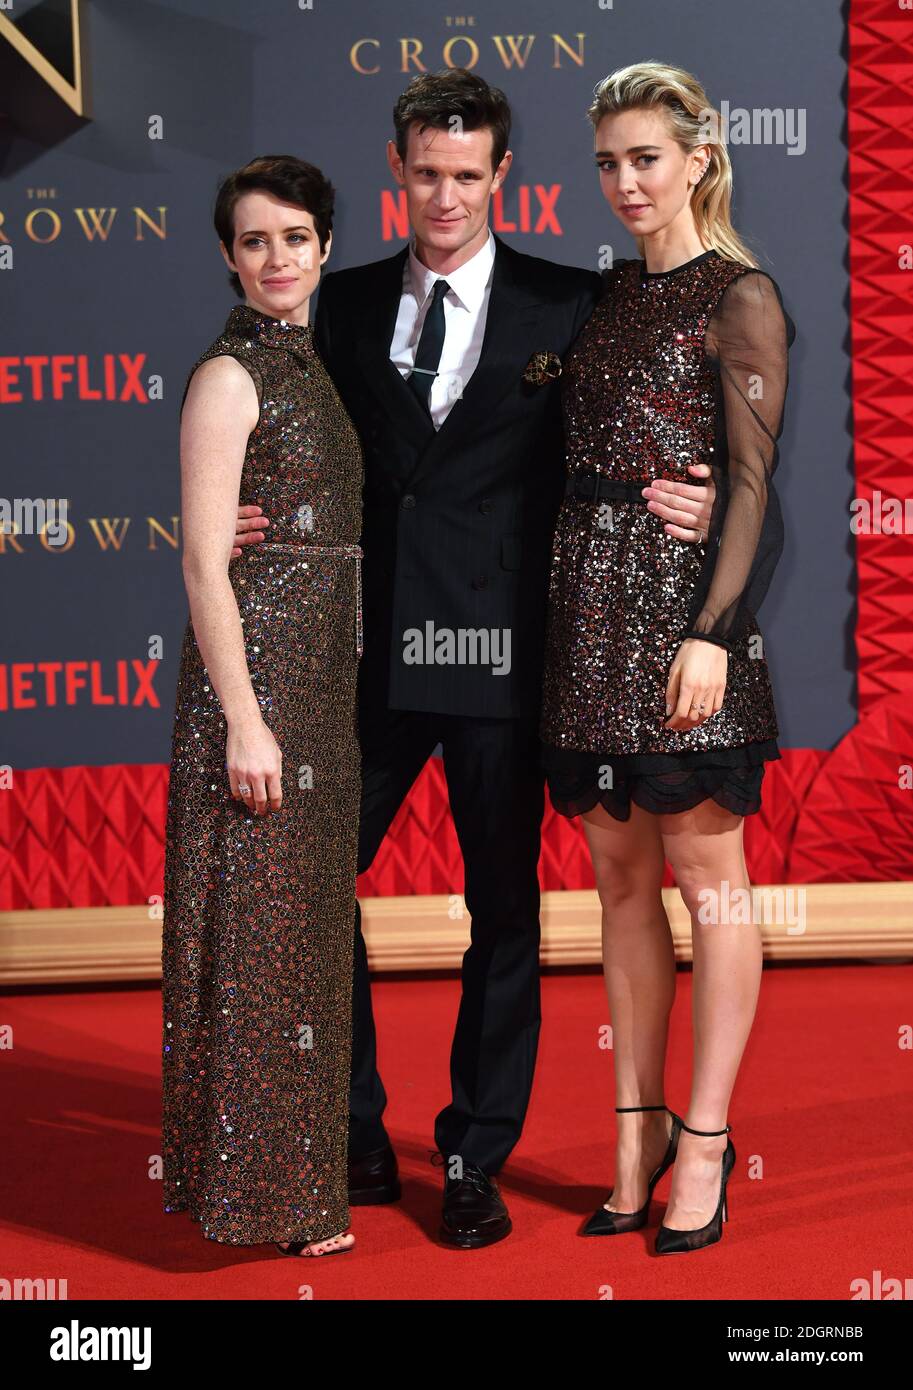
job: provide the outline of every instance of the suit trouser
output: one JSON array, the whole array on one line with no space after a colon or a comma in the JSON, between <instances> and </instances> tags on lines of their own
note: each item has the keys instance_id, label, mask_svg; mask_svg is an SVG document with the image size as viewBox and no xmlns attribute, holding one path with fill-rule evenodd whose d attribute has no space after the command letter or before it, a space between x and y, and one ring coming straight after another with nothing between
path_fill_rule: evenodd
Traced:
<instances>
[{"instance_id":1,"label":"suit trouser","mask_svg":"<svg viewBox=\"0 0 913 1390\"><path fill-rule=\"evenodd\" d=\"M394 817L430 754L441 743L450 805L464 863L464 899L471 918L471 942L461 962L462 993L450 1060L452 1100L435 1118L435 1144L446 1157L457 1154L491 1174L497 1173L519 1138L530 1096L540 1028L538 863L544 790L536 718L479 718L361 706L360 717L362 780L358 872L368 870ZM356 907L349 1154L356 1158L388 1143L382 1117L387 1098L377 1067L375 1026L360 909Z\"/></svg>"}]
</instances>

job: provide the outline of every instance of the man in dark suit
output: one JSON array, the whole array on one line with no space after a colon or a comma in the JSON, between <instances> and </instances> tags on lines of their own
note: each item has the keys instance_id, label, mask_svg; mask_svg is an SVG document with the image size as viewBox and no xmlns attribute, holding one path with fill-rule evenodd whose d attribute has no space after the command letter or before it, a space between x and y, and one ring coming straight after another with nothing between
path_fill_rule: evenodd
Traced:
<instances>
[{"instance_id":1,"label":"man in dark suit","mask_svg":"<svg viewBox=\"0 0 913 1390\"><path fill-rule=\"evenodd\" d=\"M410 245L389 259L324 276L315 323L316 343L360 435L365 461L363 535L364 650L358 680L363 783L358 871L365 872L420 770L439 744L463 860L472 940L462 962L462 994L451 1056L452 1100L435 1119L435 1139L445 1168L442 1239L465 1249L486 1245L510 1233L510 1216L494 1179L519 1138L530 1095L540 1025L538 864L544 783L537 739L551 538L564 487L564 449L558 379L561 362L602 293L600 275L521 254L489 232L489 203L509 171L510 109L502 93L471 73L456 69L415 78L397 104L388 156L393 175L406 192L412 234ZM350 1133L350 1199L353 1204L389 1201L399 1196L398 1166L382 1120L387 1098L378 1072L367 957L357 911ZM663 484L654 510L685 540L709 528L712 489ZM263 537L256 508L241 508L238 545Z\"/></svg>"}]
</instances>

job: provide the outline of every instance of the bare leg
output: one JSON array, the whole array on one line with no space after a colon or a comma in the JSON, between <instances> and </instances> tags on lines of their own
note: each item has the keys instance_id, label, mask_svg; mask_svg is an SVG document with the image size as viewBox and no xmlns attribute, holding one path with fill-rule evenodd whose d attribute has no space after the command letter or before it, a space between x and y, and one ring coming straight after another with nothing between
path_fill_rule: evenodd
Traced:
<instances>
[{"instance_id":1,"label":"bare leg","mask_svg":"<svg viewBox=\"0 0 913 1390\"><path fill-rule=\"evenodd\" d=\"M669 1017L675 994L675 960L670 928L662 901L663 847L657 818L633 805L629 822L618 822L599 806L582 817L602 908L603 965L613 1034L617 1106L651 1105L664 1102L664 1069ZM649 1178L664 1156L671 1127L671 1117L661 1111L617 1115L615 1183L607 1209L624 1212L636 1211L646 1202Z\"/></svg>"},{"instance_id":2,"label":"bare leg","mask_svg":"<svg viewBox=\"0 0 913 1390\"><path fill-rule=\"evenodd\" d=\"M714 903L719 904L727 880L730 894L739 889L751 891L743 852L742 821L710 799L690 812L659 817L665 850L692 920L694 1057L691 1102L684 1121L695 1129L717 1132L726 1126L731 1095L755 1013L763 964L760 929L753 920L743 925L720 922ZM707 1224L713 1216L719 1196L720 1163L728 1137L702 1138L681 1132L668 1206L663 1223L673 1229L697 1229ZM712 902L707 900L707 889L716 896Z\"/></svg>"}]
</instances>

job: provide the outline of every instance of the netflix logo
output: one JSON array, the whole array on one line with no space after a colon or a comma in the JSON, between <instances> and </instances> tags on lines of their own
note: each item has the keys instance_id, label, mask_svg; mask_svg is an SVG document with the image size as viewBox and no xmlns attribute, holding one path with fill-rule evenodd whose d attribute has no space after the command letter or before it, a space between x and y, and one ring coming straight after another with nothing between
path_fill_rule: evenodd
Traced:
<instances>
[{"instance_id":1,"label":"netflix logo","mask_svg":"<svg viewBox=\"0 0 913 1390\"><path fill-rule=\"evenodd\" d=\"M496 234L517 232L544 235L563 236L563 231L557 212L557 203L562 187L559 183L550 186L521 184L517 186L511 199L506 202L503 189L498 189L491 197L491 229ZM380 196L380 218L382 239L387 242L395 238L407 239L410 231L405 190L382 189Z\"/></svg>"},{"instance_id":2,"label":"netflix logo","mask_svg":"<svg viewBox=\"0 0 913 1390\"><path fill-rule=\"evenodd\" d=\"M109 662L85 660L0 663L0 711L53 708L59 706L148 706L157 709L161 706L153 685L160 660L119 659Z\"/></svg>"},{"instance_id":3,"label":"netflix logo","mask_svg":"<svg viewBox=\"0 0 913 1390\"><path fill-rule=\"evenodd\" d=\"M162 377L150 376L145 382L140 376L147 354L106 353L95 359L86 354L31 355L22 357L0 356L0 404L11 404L27 401L36 402L69 400L90 401L137 402L143 404L162 398Z\"/></svg>"}]
</instances>

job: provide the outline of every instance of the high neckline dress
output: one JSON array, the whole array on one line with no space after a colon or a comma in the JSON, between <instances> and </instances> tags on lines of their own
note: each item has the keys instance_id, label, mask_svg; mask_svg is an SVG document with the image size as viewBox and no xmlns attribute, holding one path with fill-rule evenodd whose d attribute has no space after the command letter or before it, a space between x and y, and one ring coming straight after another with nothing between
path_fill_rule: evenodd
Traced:
<instances>
[{"instance_id":1,"label":"high neckline dress","mask_svg":"<svg viewBox=\"0 0 913 1390\"><path fill-rule=\"evenodd\" d=\"M756 616L783 546L782 518L771 478L777 466L794 326L772 277L709 250L668 271L648 272L642 260L622 260L604 274L604 293L565 361L561 381L569 482L553 541L540 735L551 800L558 812L571 817L601 804L615 819L628 820L632 802L653 813L685 812L709 797L739 816L758 812L764 765L779 757L777 721L763 639ZM727 686L722 710L692 730L666 730L665 689L672 662L686 635L712 641L728 652ZM709 535L701 545L669 537L639 490L660 475L694 483L689 463L710 463L717 491Z\"/></svg>"},{"instance_id":2,"label":"high neckline dress","mask_svg":"<svg viewBox=\"0 0 913 1390\"><path fill-rule=\"evenodd\" d=\"M348 1224L347 1145L355 888L360 785L355 689L361 649L360 564L362 457L358 436L318 355L309 325L294 325L240 304L191 372L212 357L231 355L247 369L257 389L260 416L247 441L239 492L240 503L259 503L271 522L264 541L229 563L255 697L282 753L282 809L259 817L231 797L226 772L226 722L188 621L183 640L177 684L166 829L163 943L163 1204L166 1212L188 1211L208 1239L240 1246L275 1241L320 1241L343 1231Z\"/></svg>"}]
</instances>

